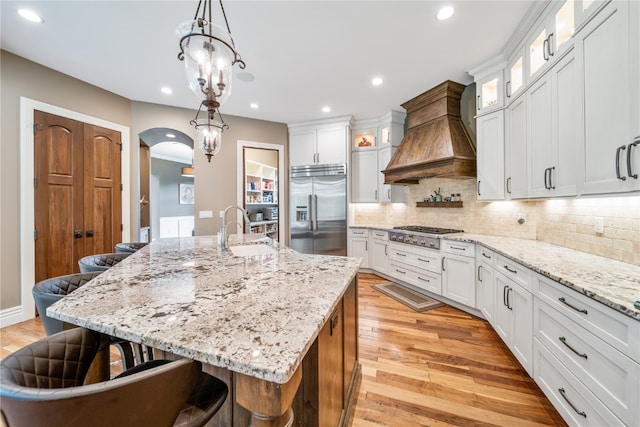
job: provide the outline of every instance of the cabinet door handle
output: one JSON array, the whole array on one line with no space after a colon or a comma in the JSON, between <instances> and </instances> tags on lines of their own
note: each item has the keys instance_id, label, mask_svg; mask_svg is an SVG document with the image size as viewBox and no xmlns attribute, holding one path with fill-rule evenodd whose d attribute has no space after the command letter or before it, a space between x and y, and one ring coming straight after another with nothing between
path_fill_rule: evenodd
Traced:
<instances>
[{"instance_id":1,"label":"cabinet door handle","mask_svg":"<svg viewBox=\"0 0 640 427\"><path fill-rule=\"evenodd\" d=\"M481 195L480 188L481 181L479 180L478 179L477 188L477 193L479 197Z\"/></svg>"},{"instance_id":2,"label":"cabinet door handle","mask_svg":"<svg viewBox=\"0 0 640 427\"><path fill-rule=\"evenodd\" d=\"M483 266L478 266L477 271L477 278L479 282L482 282L481 273L481 267Z\"/></svg>"},{"instance_id":3,"label":"cabinet door handle","mask_svg":"<svg viewBox=\"0 0 640 427\"><path fill-rule=\"evenodd\" d=\"M388 199L391 200L391 189L388 189Z\"/></svg>"},{"instance_id":4,"label":"cabinet door handle","mask_svg":"<svg viewBox=\"0 0 640 427\"><path fill-rule=\"evenodd\" d=\"M507 307L509 310L513 310L513 308L511 304L511 300L510 295L512 294L513 290L514 289L509 287L508 291L507 292Z\"/></svg>"},{"instance_id":5,"label":"cabinet door handle","mask_svg":"<svg viewBox=\"0 0 640 427\"><path fill-rule=\"evenodd\" d=\"M548 189L549 191L550 187L548 184L548 176L549 168L545 168L544 173L544 186L547 191Z\"/></svg>"},{"instance_id":6,"label":"cabinet door handle","mask_svg":"<svg viewBox=\"0 0 640 427\"><path fill-rule=\"evenodd\" d=\"M333 336L333 332L336 328L339 322L339 312L336 310L331 318L330 323L330 336Z\"/></svg>"},{"instance_id":7,"label":"cabinet door handle","mask_svg":"<svg viewBox=\"0 0 640 427\"><path fill-rule=\"evenodd\" d=\"M507 297L508 287L506 284L503 288L503 305L508 307Z\"/></svg>"},{"instance_id":8,"label":"cabinet door handle","mask_svg":"<svg viewBox=\"0 0 640 427\"><path fill-rule=\"evenodd\" d=\"M447 257L442 257L441 263L441 267L442 271L445 271L445 258Z\"/></svg>"},{"instance_id":9,"label":"cabinet door handle","mask_svg":"<svg viewBox=\"0 0 640 427\"><path fill-rule=\"evenodd\" d=\"M639 136L635 138L633 143L629 144L627 147L627 173L629 177L636 179L638 179L638 174L633 174L632 172L631 159L632 147L634 147L640 144L640 136Z\"/></svg>"},{"instance_id":10,"label":"cabinet door handle","mask_svg":"<svg viewBox=\"0 0 640 427\"><path fill-rule=\"evenodd\" d=\"M554 56L555 53L553 49L552 38L554 37L554 33L550 33L547 39L548 39L547 48L549 57L552 56Z\"/></svg>"},{"instance_id":11,"label":"cabinet door handle","mask_svg":"<svg viewBox=\"0 0 640 427\"><path fill-rule=\"evenodd\" d=\"M374 197L377 202L378 200L378 190L375 190L374 193Z\"/></svg>"},{"instance_id":12,"label":"cabinet door handle","mask_svg":"<svg viewBox=\"0 0 640 427\"><path fill-rule=\"evenodd\" d=\"M556 170L555 169L555 166L549 168L549 189L551 190L555 190L555 186L553 186L552 181L552 171Z\"/></svg>"},{"instance_id":13,"label":"cabinet door handle","mask_svg":"<svg viewBox=\"0 0 640 427\"><path fill-rule=\"evenodd\" d=\"M587 354L583 353L580 353L576 350L569 344L566 342L566 338L563 336L562 336L558 338L563 344L573 352L580 357L585 358L583 359L588 359L588 358Z\"/></svg>"},{"instance_id":14,"label":"cabinet door handle","mask_svg":"<svg viewBox=\"0 0 640 427\"><path fill-rule=\"evenodd\" d=\"M365 243L365 251L368 251L368 240L366 240Z\"/></svg>"},{"instance_id":15,"label":"cabinet door handle","mask_svg":"<svg viewBox=\"0 0 640 427\"><path fill-rule=\"evenodd\" d=\"M385 244L385 256L388 256L388 246L389 245Z\"/></svg>"},{"instance_id":16,"label":"cabinet door handle","mask_svg":"<svg viewBox=\"0 0 640 427\"><path fill-rule=\"evenodd\" d=\"M481 108L481 104L479 103L481 103L480 99L480 95L477 95L477 110L480 110Z\"/></svg>"},{"instance_id":17,"label":"cabinet door handle","mask_svg":"<svg viewBox=\"0 0 640 427\"><path fill-rule=\"evenodd\" d=\"M510 93L511 87L511 80L507 81L506 86L505 93L506 91L506 95L509 99L511 96L511 91Z\"/></svg>"},{"instance_id":18,"label":"cabinet door handle","mask_svg":"<svg viewBox=\"0 0 640 427\"><path fill-rule=\"evenodd\" d=\"M546 38L543 42L543 59L548 62L549 58L547 51L548 53L549 38Z\"/></svg>"},{"instance_id":19,"label":"cabinet door handle","mask_svg":"<svg viewBox=\"0 0 640 427\"><path fill-rule=\"evenodd\" d=\"M509 194L511 194L511 177L508 177L506 182L507 192Z\"/></svg>"},{"instance_id":20,"label":"cabinet door handle","mask_svg":"<svg viewBox=\"0 0 640 427\"><path fill-rule=\"evenodd\" d=\"M559 301L562 303L566 305L572 309L578 312L580 312L584 314L588 314L588 311L585 309L583 309L576 307L573 305L567 302L565 298L560 296Z\"/></svg>"},{"instance_id":21,"label":"cabinet door handle","mask_svg":"<svg viewBox=\"0 0 640 427\"><path fill-rule=\"evenodd\" d=\"M621 150L626 150L626 146L622 145L616 149L616 161L615 165L616 169L616 175L617 179L624 181L626 180L626 177L620 175L620 154Z\"/></svg>"},{"instance_id":22,"label":"cabinet door handle","mask_svg":"<svg viewBox=\"0 0 640 427\"><path fill-rule=\"evenodd\" d=\"M584 411L579 411L570 400L566 397L564 388L559 388L558 390L563 398L577 414L582 416L586 419L587 415Z\"/></svg>"},{"instance_id":23,"label":"cabinet door handle","mask_svg":"<svg viewBox=\"0 0 640 427\"><path fill-rule=\"evenodd\" d=\"M517 270L512 269L507 265L502 266L508 271L514 274L517 274Z\"/></svg>"}]
</instances>

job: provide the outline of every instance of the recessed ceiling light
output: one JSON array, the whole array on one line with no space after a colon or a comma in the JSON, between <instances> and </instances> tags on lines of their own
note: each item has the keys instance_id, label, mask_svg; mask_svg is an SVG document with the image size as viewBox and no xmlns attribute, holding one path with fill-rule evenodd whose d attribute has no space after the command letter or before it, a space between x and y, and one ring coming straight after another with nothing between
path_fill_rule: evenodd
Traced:
<instances>
[{"instance_id":1,"label":"recessed ceiling light","mask_svg":"<svg viewBox=\"0 0 640 427\"><path fill-rule=\"evenodd\" d=\"M18 9L18 14L23 17L23 18L32 22L39 23L41 23L45 21L37 14L33 11L28 9Z\"/></svg>"},{"instance_id":2,"label":"recessed ceiling light","mask_svg":"<svg viewBox=\"0 0 640 427\"><path fill-rule=\"evenodd\" d=\"M245 71L242 71L238 73L237 72L236 76L238 79L238 80L246 82L251 82L255 80L255 78L253 74L249 72Z\"/></svg>"},{"instance_id":3,"label":"recessed ceiling light","mask_svg":"<svg viewBox=\"0 0 640 427\"><path fill-rule=\"evenodd\" d=\"M450 6L445 6L438 11L437 18L439 20L445 20L451 17L454 13L454 8Z\"/></svg>"},{"instance_id":4,"label":"recessed ceiling light","mask_svg":"<svg viewBox=\"0 0 640 427\"><path fill-rule=\"evenodd\" d=\"M322 108L322 112L327 113L331 111L331 108L327 106L326 106Z\"/></svg>"},{"instance_id":5,"label":"recessed ceiling light","mask_svg":"<svg viewBox=\"0 0 640 427\"><path fill-rule=\"evenodd\" d=\"M381 85L383 83L383 79L380 77L376 77L372 79L372 85L377 86Z\"/></svg>"},{"instance_id":6,"label":"recessed ceiling light","mask_svg":"<svg viewBox=\"0 0 640 427\"><path fill-rule=\"evenodd\" d=\"M161 90L161 92L165 94L170 95L173 93L172 89L168 87L162 87Z\"/></svg>"},{"instance_id":7,"label":"recessed ceiling light","mask_svg":"<svg viewBox=\"0 0 640 427\"><path fill-rule=\"evenodd\" d=\"M251 103L250 106L250 108L255 109L256 109L260 106L256 103Z\"/></svg>"},{"instance_id":8,"label":"recessed ceiling light","mask_svg":"<svg viewBox=\"0 0 640 427\"><path fill-rule=\"evenodd\" d=\"M175 134L171 133L167 133L165 136L169 138L175 138L176 136Z\"/></svg>"}]
</instances>

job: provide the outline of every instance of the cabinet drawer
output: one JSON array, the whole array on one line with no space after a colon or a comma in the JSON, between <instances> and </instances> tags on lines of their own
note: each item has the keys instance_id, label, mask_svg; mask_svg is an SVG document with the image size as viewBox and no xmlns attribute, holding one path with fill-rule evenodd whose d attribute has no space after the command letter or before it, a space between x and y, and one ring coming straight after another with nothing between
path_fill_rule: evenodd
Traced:
<instances>
[{"instance_id":1,"label":"cabinet drawer","mask_svg":"<svg viewBox=\"0 0 640 427\"><path fill-rule=\"evenodd\" d=\"M371 230L371 235L374 239L388 241L388 232L374 229Z\"/></svg>"},{"instance_id":2,"label":"cabinet drawer","mask_svg":"<svg viewBox=\"0 0 640 427\"><path fill-rule=\"evenodd\" d=\"M618 418L574 376L538 341L534 338L534 350L535 380L547 397L569 425L582 427L623 426L623 422Z\"/></svg>"},{"instance_id":3,"label":"cabinet drawer","mask_svg":"<svg viewBox=\"0 0 640 427\"><path fill-rule=\"evenodd\" d=\"M467 242L455 241L445 239L441 239L441 252L449 253L454 254L472 257L475 257L475 244Z\"/></svg>"},{"instance_id":4,"label":"cabinet drawer","mask_svg":"<svg viewBox=\"0 0 640 427\"><path fill-rule=\"evenodd\" d=\"M546 302L557 310L635 361L640 364L640 322L606 306L541 275L536 274L537 297Z\"/></svg>"},{"instance_id":5,"label":"cabinet drawer","mask_svg":"<svg viewBox=\"0 0 640 427\"><path fill-rule=\"evenodd\" d=\"M358 237L368 237L369 235L369 230L366 228L350 228L349 231L349 236Z\"/></svg>"},{"instance_id":6,"label":"cabinet drawer","mask_svg":"<svg viewBox=\"0 0 640 427\"><path fill-rule=\"evenodd\" d=\"M437 274L441 274L441 257L439 251L425 249L403 245L390 243L389 259L398 262L412 266L419 269L418 271L426 270Z\"/></svg>"},{"instance_id":7,"label":"cabinet drawer","mask_svg":"<svg viewBox=\"0 0 640 427\"><path fill-rule=\"evenodd\" d=\"M442 290L441 277L440 275L425 270L421 271L406 265L395 262L391 262L390 265L389 274L393 277L397 279L413 285L417 287L434 293L440 295Z\"/></svg>"},{"instance_id":8,"label":"cabinet drawer","mask_svg":"<svg viewBox=\"0 0 640 427\"><path fill-rule=\"evenodd\" d=\"M546 303L536 298L534 305L534 333L536 338L577 378L614 413L624 422L628 425L633 425L638 418L640 412L638 384L640 380L640 365L573 322Z\"/></svg>"},{"instance_id":9,"label":"cabinet drawer","mask_svg":"<svg viewBox=\"0 0 640 427\"><path fill-rule=\"evenodd\" d=\"M479 244L476 244L476 259L477 263L483 263L492 267L494 266L495 254L494 252Z\"/></svg>"},{"instance_id":10,"label":"cabinet drawer","mask_svg":"<svg viewBox=\"0 0 640 427\"><path fill-rule=\"evenodd\" d=\"M532 280L533 272L527 268L518 263L496 253L495 258L495 262L494 266L496 270L502 272L506 276L513 280L530 292L532 292Z\"/></svg>"}]
</instances>

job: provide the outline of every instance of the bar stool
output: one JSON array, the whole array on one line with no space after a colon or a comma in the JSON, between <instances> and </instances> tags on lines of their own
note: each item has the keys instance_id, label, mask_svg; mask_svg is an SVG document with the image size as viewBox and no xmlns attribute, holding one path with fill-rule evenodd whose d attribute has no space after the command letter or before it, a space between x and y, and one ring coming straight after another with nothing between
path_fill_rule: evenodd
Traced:
<instances>
[{"instance_id":1,"label":"bar stool","mask_svg":"<svg viewBox=\"0 0 640 427\"><path fill-rule=\"evenodd\" d=\"M87 385L84 382L92 362L104 343L99 333L83 328L74 328L47 337L18 350L0 361L0 397L2 401L1 415L7 426L51 427L101 427L168 426L201 427L211 419L224 403L228 394L228 388L224 382L202 371L201 362L185 359L170 361L153 361L144 366L140 365L111 380Z\"/></svg>"},{"instance_id":2,"label":"bar stool","mask_svg":"<svg viewBox=\"0 0 640 427\"><path fill-rule=\"evenodd\" d=\"M149 242L123 242L115 244L115 253L133 253L146 246Z\"/></svg>"},{"instance_id":3,"label":"bar stool","mask_svg":"<svg viewBox=\"0 0 640 427\"><path fill-rule=\"evenodd\" d=\"M98 276L102 272L91 272L87 273L79 273L51 278L36 283L32 289L32 294L46 334L50 336L57 333L75 326L50 317L46 313L46 309L54 303ZM129 341L111 337L111 343L119 350L121 357L124 371L131 368L135 365L135 360L132 345ZM138 360L142 363L142 357Z\"/></svg>"},{"instance_id":4,"label":"bar stool","mask_svg":"<svg viewBox=\"0 0 640 427\"><path fill-rule=\"evenodd\" d=\"M102 254L99 254L87 256L77 260L81 273L98 271L102 272L117 264L132 254L130 253L106 253Z\"/></svg>"}]
</instances>

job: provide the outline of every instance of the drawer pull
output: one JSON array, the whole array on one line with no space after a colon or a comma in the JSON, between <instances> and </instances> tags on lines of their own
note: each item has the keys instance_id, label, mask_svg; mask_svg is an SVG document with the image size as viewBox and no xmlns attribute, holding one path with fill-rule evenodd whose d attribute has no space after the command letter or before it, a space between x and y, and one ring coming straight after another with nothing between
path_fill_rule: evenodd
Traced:
<instances>
[{"instance_id":1,"label":"drawer pull","mask_svg":"<svg viewBox=\"0 0 640 427\"><path fill-rule=\"evenodd\" d=\"M401 253L397 252L396 251L396 255L406 257L406 254Z\"/></svg>"},{"instance_id":2,"label":"drawer pull","mask_svg":"<svg viewBox=\"0 0 640 427\"><path fill-rule=\"evenodd\" d=\"M422 278L421 276L417 276L418 279L426 282L428 283L431 281L428 279Z\"/></svg>"},{"instance_id":3,"label":"drawer pull","mask_svg":"<svg viewBox=\"0 0 640 427\"><path fill-rule=\"evenodd\" d=\"M569 307L574 310L585 314L588 314L588 311L585 309L581 309L574 306L566 301L564 297L560 297L559 300L561 302Z\"/></svg>"},{"instance_id":4,"label":"drawer pull","mask_svg":"<svg viewBox=\"0 0 640 427\"><path fill-rule=\"evenodd\" d=\"M464 247L459 247L451 245L449 247L452 249L460 250L462 251L466 251L466 248Z\"/></svg>"},{"instance_id":5,"label":"drawer pull","mask_svg":"<svg viewBox=\"0 0 640 427\"><path fill-rule=\"evenodd\" d=\"M421 257L416 258L420 261L429 263L430 261L430 260L419 258Z\"/></svg>"},{"instance_id":6,"label":"drawer pull","mask_svg":"<svg viewBox=\"0 0 640 427\"><path fill-rule=\"evenodd\" d=\"M581 411L578 410L570 400L566 397L564 388L559 388L558 390L564 399L571 407L577 414L582 416L585 418L587 418L587 414L585 412Z\"/></svg>"},{"instance_id":7,"label":"drawer pull","mask_svg":"<svg viewBox=\"0 0 640 427\"><path fill-rule=\"evenodd\" d=\"M486 254L487 253L482 252L482 256L488 259L491 259L491 256Z\"/></svg>"},{"instance_id":8,"label":"drawer pull","mask_svg":"<svg viewBox=\"0 0 640 427\"><path fill-rule=\"evenodd\" d=\"M513 269L511 269L508 265L504 265L504 268L508 271L514 274L517 274L517 271Z\"/></svg>"},{"instance_id":9,"label":"drawer pull","mask_svg":"<svg viewBox=\"0 0 640 427\"><path fill-rule=\"evenodd\" d=\"M588 356L584 353L580 353L574 349L571 345L566 342L566 338L563 336L559 337L559 339L563 344L573 352L580 357L587 359L588 359Z\"/></svg>"},{"instance_id":10,"label":"drawer pull","mask_svg":"<svg viewBox=\"0 0 640 427\"><path fill-rule=\"evenodd\" d=\"M400 269L395 269L395 271L401 274L406 274L406 271L398 270Z\"/></svg>"}]
</instances>

